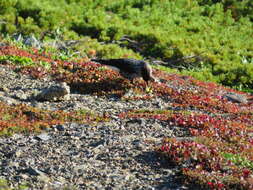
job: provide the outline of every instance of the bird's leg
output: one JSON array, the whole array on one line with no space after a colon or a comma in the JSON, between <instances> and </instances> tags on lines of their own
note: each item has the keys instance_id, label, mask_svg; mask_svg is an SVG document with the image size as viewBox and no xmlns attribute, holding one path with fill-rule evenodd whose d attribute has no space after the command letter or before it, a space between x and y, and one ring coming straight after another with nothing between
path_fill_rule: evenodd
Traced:
<instances>
[{"instance_id":1,"label":"bird's leg","mask_svg":"<svg viewBox=\"0 0 253 190\"><path fill-rule=\"evenodd\" d=\"M149 87L149 81L145 81L145 88Z\"/></svg>"}]
</instances>

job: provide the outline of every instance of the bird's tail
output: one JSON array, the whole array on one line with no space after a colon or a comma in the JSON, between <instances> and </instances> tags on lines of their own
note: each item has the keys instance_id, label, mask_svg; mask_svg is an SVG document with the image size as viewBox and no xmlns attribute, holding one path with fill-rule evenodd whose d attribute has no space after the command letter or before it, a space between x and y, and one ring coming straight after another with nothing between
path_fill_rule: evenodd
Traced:
<instances>
[{"instance_id":1,"label":"bird's tail","mask_svg":"<svg viewBox=\"0 0 253 190\"><path fill-rule=\"evenodd\" d=\"M120 71L120 68L118 68L118 64L113 61L109 60L99 59L90 59L91 61L96 62L100 64L105 65L111 69L118 72Z\"/></svg>"},{"instance_id":2,"label":"bird's tail","mask_svg":"<svg viewBox=\"0 0 253 190\"><path fill-rule=\"evenodd\" d=\"M98 63L107 65L111 65L111 61L103 59L90 59L91 61L96 62Z\"/></svg>"},{"instance_id":3,"label":"bird's tail","mask_svg":"<svg viewBox=\"0 0 253 190\"><path fill-rule=\"evenodd\" d=\"M90 60L104 65L116 67L121 68L122 66L122 62L121 64L122 60L118 59L92 59Z\"/></svg>"}]
</instances>

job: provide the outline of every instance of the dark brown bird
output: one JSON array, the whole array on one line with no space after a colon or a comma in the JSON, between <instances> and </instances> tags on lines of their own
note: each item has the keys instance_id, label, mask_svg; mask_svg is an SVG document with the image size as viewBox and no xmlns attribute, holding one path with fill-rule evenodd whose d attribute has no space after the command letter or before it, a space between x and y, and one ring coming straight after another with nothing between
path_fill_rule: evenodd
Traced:
<instances>
[{"instance_id":1,"label":"dark brown bird","mask_svg":"<svg viewBox=\"0 0 253 190\"><path fill-rule=\"evenodd\" d=\"M152 69L150 65L146 62L141 60L129 59L123 58L121 59L91 59L91 61L97 62L101 64L106 65L113 69L118 71L122 76L132 81L134 78L138 78L141 77L147 83L150 81L156 81L156 80L152 74Z\"/></svg>"}]
</instances>

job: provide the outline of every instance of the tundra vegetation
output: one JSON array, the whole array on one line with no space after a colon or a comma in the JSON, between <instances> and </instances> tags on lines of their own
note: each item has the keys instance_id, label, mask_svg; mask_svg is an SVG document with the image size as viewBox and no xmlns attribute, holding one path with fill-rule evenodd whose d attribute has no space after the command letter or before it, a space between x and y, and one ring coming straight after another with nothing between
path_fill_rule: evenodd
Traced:
<instances>
[{"instance_id":1,"label":"tundra vegetation","mask_svg":"<svg viewBox=\"0 0 253 190\"><path fill-rule=\"evenodd\" d=\"M65 82L77 91L102 96L113 94L121 98L127 89L132 89L137 93L146 95L140 98L147 99L156 97L173 98L173 107L181 108L177 110L133 110L119 114L120 118L151 118L168 122L168 126L178 126L188 129L192 140L179 140L175 138L165 138L161 147L157 147L155 151L164 155L168 160L182 166L182 173L188 181L194 181L209 189L251 189L253 181L253 144L252 133L253 119L252 104L243 104L233 103L218 95L219 90L243 94L253 90L253 2L249 0L240 1L232 0L131 0L127 1L121 0L61 0L57 1L21 0L0 0L0 21L1 41L9 45L0 47L0 63L11 67L18 72L30 75L35 78L50 76L56 81ZM77 110L74 114L61 111L48 111L36 109L25 105L11 106L1 103L0 116L0 130L3 135L10 135L14 132L36 131L55 124L66 122L103 122L110 118L106 115L98 115L82 110ZM87 60L93 56L108 58L128 57L142 59L158 60L164 64L154 66L154 75L175 85L185 87L183 91L178 91L162 83L152 83L148 93L142 81L137 81L138 85L134 86L128 81L113 71L104 72L104 68ZM78 40L79 44L66 50L60 51L49 46L39 49L27 47L20 43L11 41L11 36L19 33L23 35L32 35L44 42L72 40ZM187 88L193 85L199 89L197 94ZM184 80L183 75L191 76ZM193 109L198 111L179 111Z\"/></svg>"}]
</instances>

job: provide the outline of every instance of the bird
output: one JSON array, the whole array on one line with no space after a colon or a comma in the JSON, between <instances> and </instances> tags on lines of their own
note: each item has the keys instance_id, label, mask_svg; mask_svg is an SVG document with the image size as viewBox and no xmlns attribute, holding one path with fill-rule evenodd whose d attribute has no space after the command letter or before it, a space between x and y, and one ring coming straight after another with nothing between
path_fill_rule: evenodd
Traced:
<instances>
[{"instance_id":1,"label":"bird","mask_svg":"<svg viewBox=\"0 0 253 190\"><path fill-rule=\"evenodd\" d=\"M142 60L138 60L129 58L120 58L118 59L91 59L91 61L99 63L103 65L109 66L111 69L115 70L120 73L123 77L128 79L132 81L136 78L142 78L148 85L149 81L156 81L155 77L152 74L152 69L150 65L146 62Z\"/></svg>"}]
</instances>

